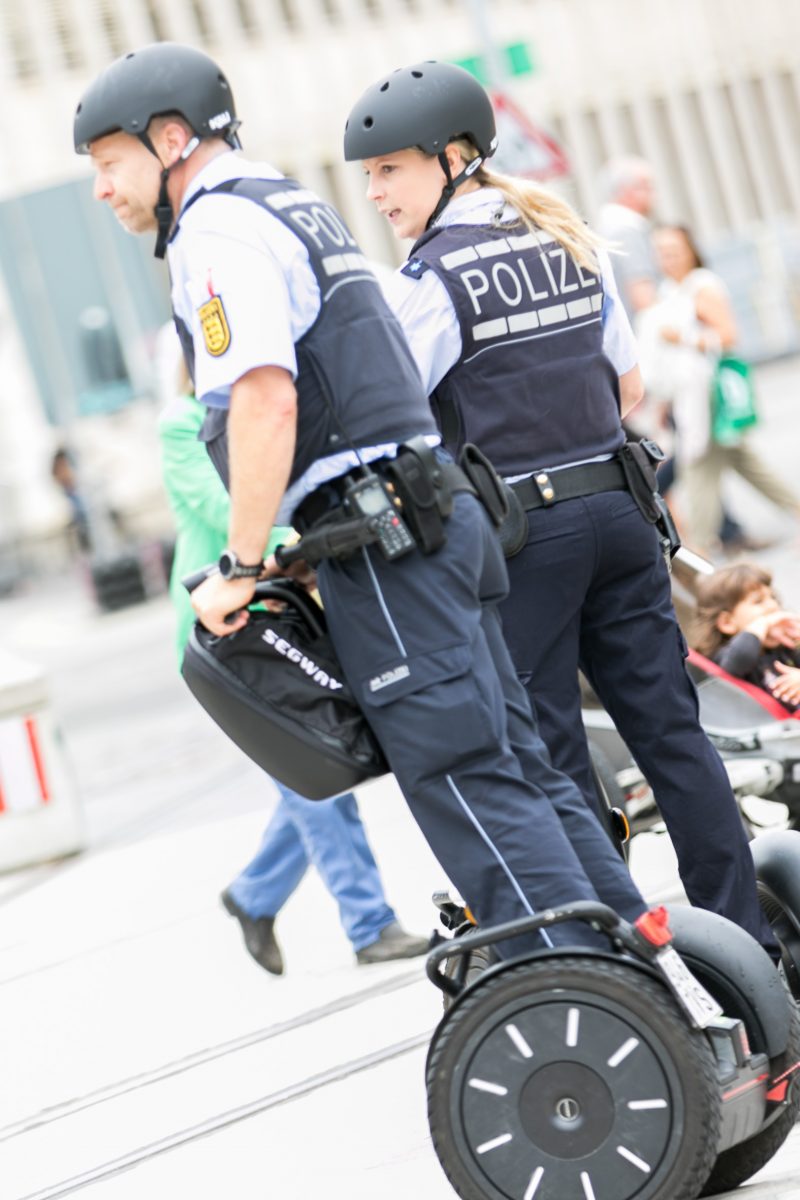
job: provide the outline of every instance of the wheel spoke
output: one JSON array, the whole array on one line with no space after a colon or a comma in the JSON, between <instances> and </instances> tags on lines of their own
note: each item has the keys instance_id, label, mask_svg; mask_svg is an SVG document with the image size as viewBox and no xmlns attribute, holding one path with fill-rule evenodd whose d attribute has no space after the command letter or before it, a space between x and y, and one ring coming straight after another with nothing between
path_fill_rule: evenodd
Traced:
<instances>
[{"instance_id":1,"label":"wheel spoke","mask_svg":"<svg viewBox=\"0 0 800 1200\"><path fill-rule=\"evenodd\" d=\"M525 1192L523 1200L533 1200L544 1175L544 1168L540 1165L533 1173L527 1188Z\"/></svg>"},{"instance_id":2,"label":"wheel spoke","mask_svg":"<svg viewBox=\"0 0 800 1200\"><path fill-rule=\"evenodd\" d=\"M585 1200L596 1200L594 1191L589 1174L586 1172L581 1172L580 1178L584 1194Z\"/></svg>"},{"instance_id":3,"label":"wheel spoke","mask_svg":"<svg viewBox=\"0 0 800 1200\"><path fill-rule=\"evenodd\" d=\"M643 1173L650 1174L651 1170L650 1165L626 1148L622 1146L617 1146L616 1150L619 1155L628 1161Z\"/></svg>"},{"instance_id":4,"label":"wheel spoke","mask_svg":"<svg viewBox=\"0 0 800 1200\"><path fill-rule=\"evenodd\" d=\"M468 1081L468 1085L477 1090L500 1096L504 1096L508 1095L508 1089L501 1085L477 1078L473 1078Z\"/></svg>"},{"instance_id":5,"label":"wheel spoke","mask_svg":"<svg viewBox=\"0 0 800 1200\"><path fill-rule=\"evenodd\" d=\"M524 1057L529 1059L533 1057L533 1051L515 1024L508 1024L505 1028L507 1034L517 1049Z\"/></svg>"},{"instance_id":6,"label":"wheel spoke","mask_svg":"<svg viewBox=\"0 0 800 1200\"><path fill-rule=\"evenodd\" d=\"M635 1050L639 1044L639 1039L632 1037L625 1041L607 1061L607 1065L612 1068L615 1068Z\"/></svg>"},{"instance_id":7,"label":"wheel spoke","mask_svg":"<svg viewBox=\"0 0 800 1200\"><path fill-rule=\"evenodd\" d=\"M510 1142L513 1136L510 1132L498 1136L491 1140L477 1147L475 1152L479 1155L482 1155Z\"/></svg>"}]
</instances>

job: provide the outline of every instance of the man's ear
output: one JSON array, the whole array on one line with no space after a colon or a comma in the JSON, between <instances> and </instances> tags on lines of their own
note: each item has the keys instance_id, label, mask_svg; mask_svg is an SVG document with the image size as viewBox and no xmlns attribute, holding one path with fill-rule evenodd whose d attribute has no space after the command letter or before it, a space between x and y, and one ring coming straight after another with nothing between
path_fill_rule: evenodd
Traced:
<instances>
[{"instance_id":1,"label":"man's ear","mask_svg":"<svg viewBox=\"0 0 800 1200\"><path fill-rule=\"evenodd\" d=\"M715 623L718 630L726 636L733 636L737 631L736 625L731 612L725 610L718 615Z\"/></svg>"},{"instance_id":2,"label":"man's ear","mask_svg":"<svg viewBox=\"0 0 800 1200\"><path fill-rule=\"evenodd\" d=\"M153 139L163 164L168 167L174 166L179 160L181 155L192 135L186 130L181 122L172 120L167 120L158 132L157 137Z\"/></svg>"}]
</instances>

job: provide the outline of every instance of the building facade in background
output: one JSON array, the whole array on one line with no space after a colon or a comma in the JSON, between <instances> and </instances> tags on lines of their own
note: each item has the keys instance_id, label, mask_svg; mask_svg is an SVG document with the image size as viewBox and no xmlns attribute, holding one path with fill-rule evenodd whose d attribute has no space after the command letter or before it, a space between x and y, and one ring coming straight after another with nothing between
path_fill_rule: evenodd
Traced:
<instances>
[{"instance_id":1,"label":"building facade in background","mask_svg":"<svg viewBox=\"0 0 800 1200\"><path fill-rule=\"evenodd\" d=\"M612 156L629 152L650 159L656 171L661 218L689 223L730 285L745 334L745 352L755 358L795 352L800 345L800 3L790 0L619 0L235 0L1 0L0 5L0 64L4 101L0 130L0 202L85 177L87 166L72 153L71 124L75 104L84 87L111 58L155 39L171 39L195 44L217 58L234 85L247 155L266 158L334 201L371 257L393 264L400 253L389 230L365 202L359 166L341 162L342 126L353 100L381 71L426 57L463 61L481 56L488 28L501 61L506 47L524 46L524 67L503 83L512 101L555 138L569 160L571 173L557 184L590 220L598 210L598 170ZM9 299L0 328L0 503L17 528L48 523L53 499L46 468L54 434L16 332ZM131 321L116 329L124 360L139 362L147 337L131 348ZM134 388L140 398L149 388L140 366Z\"/></svg>"}]
</instances>

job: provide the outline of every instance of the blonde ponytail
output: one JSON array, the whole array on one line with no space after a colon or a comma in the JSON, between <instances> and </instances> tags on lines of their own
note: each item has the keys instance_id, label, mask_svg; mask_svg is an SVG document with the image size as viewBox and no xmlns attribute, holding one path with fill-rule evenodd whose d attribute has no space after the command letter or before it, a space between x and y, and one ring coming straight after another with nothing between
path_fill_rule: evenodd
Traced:
<instances>
[{"instance_id":1,"label":"blonde ponytail","mask_svg":"<svg viewBox=\"0 0 800 1200\"><path fill-rule=\"evenodd\" d=\"M480 186L495 188L502 194L507 203L517 211L521 221L531 233L542 232L554 238L580 266L593 273L599 270L597 251L606 246L605 241L591 230L568 204L550 191L533 183L490 171L482 165L472 176ZM455 142L466 164L478 155L471 141L459 138Z\"/></svg>"}]
</instances>

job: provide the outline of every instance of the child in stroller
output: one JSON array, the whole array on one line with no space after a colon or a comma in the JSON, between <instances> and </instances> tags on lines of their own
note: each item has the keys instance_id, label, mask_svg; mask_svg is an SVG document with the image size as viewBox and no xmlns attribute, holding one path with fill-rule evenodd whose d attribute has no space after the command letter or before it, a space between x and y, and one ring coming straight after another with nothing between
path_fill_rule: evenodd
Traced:
<instances>
[{"instance_id":1,"label":"child in stroller","mask_svg":"<svg viewBox=\"0 0 800 1200\"><path fill-rule=\"evenodd\" d=\"M698 579L695 587L697 604L691 640L695 650L718 665L724 671L765 691L791 713L800 711L800 614L784 610L774 592L770 572L755 563L742 562L715 571Z\"/></svg>"}]
</instances>

